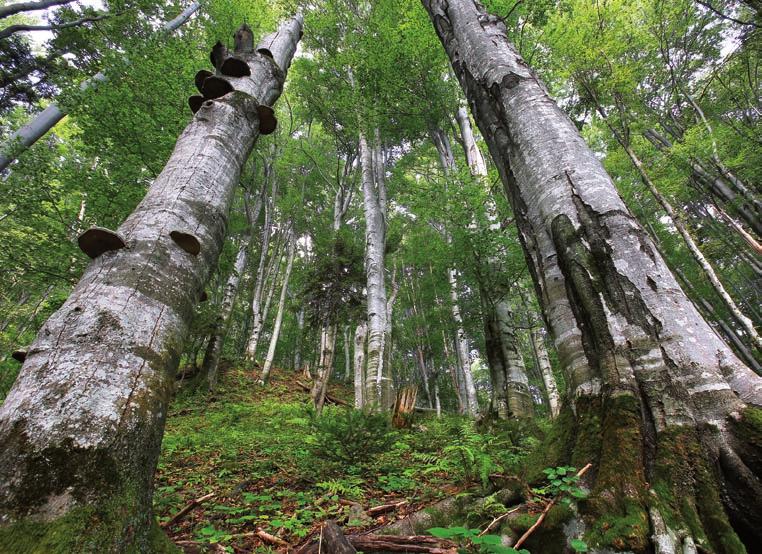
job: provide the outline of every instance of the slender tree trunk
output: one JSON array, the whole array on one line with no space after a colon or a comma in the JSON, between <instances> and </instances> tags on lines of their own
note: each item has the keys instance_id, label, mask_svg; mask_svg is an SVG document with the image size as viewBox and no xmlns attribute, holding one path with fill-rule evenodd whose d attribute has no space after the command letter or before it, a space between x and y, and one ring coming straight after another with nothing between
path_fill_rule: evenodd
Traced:
<instances>
[{"instance_id":1,"label":"slender tree trunk","mask_svg":"<svg viewBox=\"0 0 762 554\"><path fill-rule=\"evenodd\" d=\"M333 367L337 330L337 323L331 323L324 326L322 345L318 370L313 386L311 394L316 411L319 415L322 411L324 404L329 382L333 371Z\"/></svg>"},{"instance_id":2,"label":"slender tree trunk","mask_svg":"<svg viewBox=\"0 0 762 554\"><path fill-rule=\"evenodd\" d=\"M350 325L346 324L343 329L344 361L345 361L343 381L349 381L353 375L351 353L351 338Z\"/></svg>"},{"instance_id":3,"label":"slender tree trunk","mask_svg":"<svg viewBox=\"0 0 762 554\"><path fill-rule=\"evenodd\" d=\"M288 241L288 248L286 268L282 281L281 290L276 317L267 354L262 371L260 380L262 384L267 382L274 359L282 322L289 282L295 256L296 248L296 243L293 231L289 231L291 235Z\"/></svg>"},{"instance_id":4,"label":"slender tree trunk","mask_svg":"<svg viewBox=\"0 0 762 554\"><path fill-rule=\"evenodd\" d=\"M438 381L435 375L434 382L434 388L435 406L437 417L440 418L441 416L441 403L439 391Z\"/></svg>"},{"instance_id":5,"label":"slender tree trunk","mask_svg":"<svg viewBox=\"0 0 762 554\"><path fill-rule=\"evenodd\" d=\"M451 379L458 406L458 413L463 414L467 413L467 402L462 378L459 374L459 365L456 358L454 365L450 365L448 369ZM443 349L447 362L452 359L450 350L448 343L447 333L442 329Z\"/></svg>"},{"instance_id":6,"label":"slender tree trunk","mask_svg":"<svg viewBox=\"0 0 762 554\"><path fill-rule=\"evenodd\" d=\"M540 329L533 329L530 334L535 360L543 381L548 401L549 409L551 418L556 418L560 412L560 400L557 385L543 337Z\"/></svg>"},{"instance_id":7,"label":"slender tree trunk","mask_svg":"<svg viewBox=\"0 0 762 554\"><path fill-rule=\"evenodd\" d=\"M458 362L460 366L460 372L463 377L464 389L465 389L468 414L473 417L477 417L479 412L478 399L474 381L470 365L470 350L464 327L459 305L459 296L458 289L457 274L454 269L449 269L448 274L450 287L451 305L451 311L456 331L456 350Z\"/></svg>"},{"instance_id":8,"label":"slender tree trunk","mask_svg":"<svg viewBox=\"0 0 762 554\"><path fill-rule=\"evenodd\" d=\"M365 373L365 351L367 331L367 321L361 321L357 326L355 331L354 338L354 405L356 409L364 409Z\"/></svg>"},{"instance_id":9,"label":"slender tree trunk","mask_svg":"<svg viewBox=\"0 0 762 554\"><path fill-rule=\"evenodd\" d=\"M117 231L128 247L104 252L94 259L64 305L47 320L31 347L21 371L0 412L0 551L42 551L50 548L70 552L157 552L159 547L148 542L160 535L154 523L151 504L152 484L177 363L191 322L193 310L222 249L228 212L241 169L259 134L258 104L272 105L281 93L285 74L301 34L301 16L285 22L271 47L275 60L249 49L236 52L249 64L252 76L230 80L238 92L205 102L180 137L168 162L139 205Z\"/></svg>"},{"instance_id":10,"label":"slender tree trunk","mask_svg":"<svg viewBox=\"0 0 762 554\"><path fill-rule=\"evenodd\" d=\"M6 168L22 153L41 138L66 116L66 112L55 103L51 103L31 121L12 134L0 150L0 172ZM179 15L165 24L162 30L166 33L172 32L185 23L200 7L200 2L194 2ZM93 77L83 82L79 87L81 92L85 92L94 89L97 84L108 80L106 75L100 72ZM21 4L12 4L4 7L13 9Z\"/></svg>"},{"instance_id":11,"label":"slender tree trunk","mask_svg":"<svg viewBox=\"0 0 762 554\"><path fill-rule=\"evenodd\" d=\"M461 138L466 159L472 175L477 176L487 176L487 171L486 164L479 148L475 140L469 116L465 107L460 107L455 115L458 122L461 133Z\"/></svg>"},{"instance_id":12,"label":"slender tree trunk","mask_svg":"<svg viewBox=\"0 0 762 554\"><path fill-rule=\"evenodd\" d=\"M294 371L298 371L301 369L302 361L302 347L304 327L305 310L301 305L296 315L297 327L297 334L295 342L294 361Z\"/></svg>"},{"instance_id":13,"label":"slender tree trunk","mask_svg":"<svg viewBox=\"0 0 762 554\"><path fill-rule=\"evenodd\" d=\"M567 116L552 101L540 81L508 41L505 26L473 0L423 0L449 57L509 195L543 312L556 341L569 389L568 422L565 426L566 447L545 465L593 463L595 470L584 478L592 491L580 510L588 518L586 537L594 548L650 552L686 551L698 543L705 550L721 553L744 552L737 533L753 544L762 544L762 515L759 511L762 446L751 437L762 430L759 407L762 402L762 380L743 365L708 325L682 291L646 233L629 212L608 175ZM553 528L551 524L536 531L525 545L529 549ZM622 532L608 533L610 525L623 525Z\"/></svg>"},{"instance_id":14,"label":"slender tree trunk","mask_svg":"<svg viewBox=\"0 0 762 554\"><path fill-rule=\"evenodd\" d=\"M366 241L365 260L368 322L366 388L363 405L368 408L385 409L383 405L384 380L389 378L384 374L384 353L387 315L386 310L387 304L385 283L384 258L386 224L385 185L382 179L378 179L378 172L376 166L379 161L362 133L359 140L366 227L365 237Z\"/></svg>"},{"instance_id":15,"label":"slender tree trunk","mask_svg":"<svg viewBox=\"0 0 762 554\"><path fill-rule=\"evenodd\" d=\"M245 235L242 239L235 262L224 288L223 297L215 323L214 328L209 340L202 364L202 371L207 379L209 390L214 390L217 384L219 363L225 339L229 330L230 318L239 287L240 281L248 261L249 237Z\"/></svg>"}]
</instances>

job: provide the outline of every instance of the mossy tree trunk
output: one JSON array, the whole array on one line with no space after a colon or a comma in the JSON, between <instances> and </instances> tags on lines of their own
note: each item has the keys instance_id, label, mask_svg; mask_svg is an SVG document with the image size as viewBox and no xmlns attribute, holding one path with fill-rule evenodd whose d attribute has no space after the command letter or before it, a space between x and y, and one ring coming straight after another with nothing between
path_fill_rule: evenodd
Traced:
<instances>
[{"instance_id":1,"label":"mossy tree trunk","mask_svg":"<svg viewBox=\"0 0 762 554\"><path fill-rule=\"evenodd\" d=\"M762 493L762 420L758 406L762 400L762 379L745 367L699 314L678 285L651 240L625 206L609 176L576 129L507 39L506 27L474 0L423 0L447 52L512 203L521 239L547 324L555 339L570 395L558 421L565 432L557 442L553 463L594 464L595 471L585 474L592 493L582 504L576 533L595 547L634 552L689 552L694 544L713 552L745 552L739 536L748 544L762 544L762 515L757 506ZM561 552L563 540L542 552Z\"/></svg>"},{"instance_id":2,"label":"mossy tree trunk","mask_svg":"<svg viewBox=\"0 0 762 554\"><path fill-rule=\"evenodd\" d=\"M270 48L273 58L241 46L235 54L247 62L251 76L228 79L235 90L213 101L207 98L178 140L172 156L139 205L118 230L127 247L102 253L93 260L65 304L47 320L30 348L18 378L0 410L0 552L161 552L150 539L160 533L153 522L151 501L153 480L178 359L197 303L222 248L229 209L242 166L260 133L259 105L271 106L281 94L285 75L301 33L301 16L285 21ZM237 36L251 35L244 25Z\"/></svg>"}]
</instances>

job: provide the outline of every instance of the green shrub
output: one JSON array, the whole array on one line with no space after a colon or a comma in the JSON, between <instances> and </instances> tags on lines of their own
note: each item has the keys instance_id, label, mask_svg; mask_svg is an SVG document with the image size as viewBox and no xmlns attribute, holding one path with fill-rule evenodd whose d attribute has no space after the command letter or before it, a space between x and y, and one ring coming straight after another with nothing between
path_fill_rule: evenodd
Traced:
<instances>
[{"instance_id":1,"label":"green shrub","mask_svg":"<svg viewBox=\"0 0 762 554\"><path fill-rule=\"evenodd\" d=\"M372 462L376 456L390 448L395 439L388 416L384 414L369 414L355 409L340 409L336 410L324 410L321 416L311 413L310 428L312 434L311 454L328 462L341 464L345 468L349 466L365 466Z\"/></svg>"}]
</instances>

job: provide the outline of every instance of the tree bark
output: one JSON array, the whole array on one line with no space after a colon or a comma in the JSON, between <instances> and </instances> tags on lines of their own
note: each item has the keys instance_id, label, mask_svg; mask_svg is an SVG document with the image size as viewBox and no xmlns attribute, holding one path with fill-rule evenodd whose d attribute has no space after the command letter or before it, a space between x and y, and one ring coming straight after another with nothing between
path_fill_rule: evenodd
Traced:
<instances>
[{"instance_id":1,"label":"tree bark","mask_svg":"<svg viewBox=\"0 0 762 554\"><path fill-rule=\"evenodd\" d=\"M551 464L565 459L577 465L593 462L596 471L585 476L592 490L580 513L589 519L586 536L594 547L647 553L657 544L662 551L679 551L690 543L715 552L744 552L738 533L753 545L762 543L762 516L756 508L762 489L762 446L752 438L761 429L762 380L743 365L698 313L675 280L647 234L629 212L608 175L567 116L554 103L539 80L508 41L505 26L473 0L423 0L449 57L510 198L544 315L555 338L566 377L570 399L565 444ZM665 531L651 538L649 521L665 520ZM532 541L548 527L542 526L526 544L531 551ZM606 534L611 525L621 526L621 532Z\"/></svg>"},{"instance_id":2,"label":"tree bark","mask_svg":"<svg viewBox=\"0 0 762 554\"><path fill-rule=\"evenodd\" d=\"M62 551L155 552L149 543L153 520L151 502L152 482L178 360L199 297L222 248L228 212L242 166L259 134L258 104L272 105L281 93L286 70L296 48L302 25L300 16L284 22L275 46L283 66L252 50L237 52L250 66L252 76L231 80L236 91L203 105L178 140L169 161L140 204L118 230L127 247L103 253L94 259L66 302L42 327L0 412L0 550L33 552L53 544Z\"/></svg>"},{"instance_id":3,"label":"tree bark","mask_svg":"<svg viewBox=\"0 0 762 554\"><path fill-rule=\"evenodd\" d=\"M288 244L287 263L281 286L281 290L276 317L267 354L264 363L260 380L262 384L267 382L274 359L282 322L289 281L295 256L296 248L296 241L291 230Z\"/></svg>"},{"instance_id":4,"label":"tree bark","mask_svg":"<svg viewBox=\"0 0 762 554\"><path fill-rule=\"evenodd\" d=\"M509 412L512 417L530 417L533 413L533 405L526 372L526 368L520 350L518 339L512 321L512 316L510 312L510 308L504 299L495 304L495 311L500 339L500 345L504 362L506 394Z\"/></svg>"},{"instance_id":5,"label":"tree bark","mask_svg":"<svg viewBox=\"0 0 762 554\"><path fill-rule=\"evenodd\" d=\"M294 360L293 361L294 365L293 370L298 372L301 368L302 360L302 349L304 325L305 311L303 306L300 307L296 315L297 329L297 334L295 342Z\"/></svg>"},{"instance_id":6,"label":"tree bark","mask_svg":"<svg viewBox=\"0 0 762 554\"><path fill-rule=\"evenodd\" d=\"M386 312L387 304L385 281L385 265L384 260L386 225L386 194L383 179L379 179L377 166L380 161L368 144L365 136L361 134L359 139L364 207L366 225L365 236L366 242L365 259L368 323L366 373L366 387L364 399L364 407L374 409L386 409L383 405L385 382L388 378L384 370L384 354L387 316Z\"/></svg>"},{"instance_id":7,"label":"tree bark","mask_svg":"<svg viewBox=\"0 0 762 554\"><path fill-rule=\"evenodd\" d=\"M458 289L457 274L454 269L448 269L448 278L450 287L451 307L451 312L455 325L456 337L455 341L457 358L460 369L460 374L463 378L463 386L465 393L466 407L468 414L472 417L477 417L479 413L478 398L473 377L470 366L470 352L469 345L460 311Z\"/></svg>"},{"instance_id":8,"label":"tree bark","mask_svg":"<svg viewBox=\"0 0 762 554\"><path fill-rule=\"evenodd\" d=\"M455 115L458 122L461 133L461 138L466 159L472 175L477 176L487 176L487 171L486 164L482 155L481 151L476 143L467 109L464 107L460 107Z\"/></svg>"},{"instance_id":9,"label":"tree bark","mask_svg":"<svg viewBox=\"0 0 762 554\"><path fill-rule=\"evenodd\" d=\"M333 370L337 329L337 323L325 323L321 335L321 348L317 374L312 388L311 395L315 409L319 415L322 411L327 393L328 386Z\"/></svg>"}]
</instances>

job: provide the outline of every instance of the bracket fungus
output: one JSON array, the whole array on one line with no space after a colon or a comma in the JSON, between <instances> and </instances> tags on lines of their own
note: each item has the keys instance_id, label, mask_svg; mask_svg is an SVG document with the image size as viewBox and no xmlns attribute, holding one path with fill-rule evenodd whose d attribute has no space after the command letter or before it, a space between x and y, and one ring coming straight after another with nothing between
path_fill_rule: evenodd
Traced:
<instances>
[{"instance_id":1,"label":"bracket fungus","mask_svg":"<svg viewBox=\"0 0 762 554\"><path fill-rule=\"evenodd\" d=\"M223 75L233 77L241 77L250 76L251 72L250 68L246 62L236 57L228 57L224 61L219 69Z\"/></svg>"},{"instance_id":2,"label":"bracket fungus","mask_svg":"<svg viewBox=\"0 0 762 554\"><path fill-rule=\"evenodd\" d=\"M263 47L261 47L257 49L257 53L258 53L271 59L274 59L273 55L270 49Z\"/></svg>"},{"instance_id":3,"label":"bracket fungus","mask_svg":"<svg viewBox=\"0 0 762 554\"><path fill-rule=\"evenodd\" d=\"M213 76L213 73L207 70L202 69L197 72L195 76L194 81L195 85L199 92L203 92L203 85L206 79Z\"/></svg>"},{"instance_id":4,"label":"bracket fungus","mask_svg":"<svg viewBox=\"0 0 762 554\"><path fill-rule=\"evenodd\" d=\"M270 107L263 105L259 105L257 109L259 120L260 134L264 135L268 135L273 133L277 127L277 119L274 114L274 110Z\"/></svg>"},{"instance_id":5,"label":"bracket fungus","mask_svg":"<svg viewBox=\"0 0 762 554\"><path fill-rule=\"evenodd\" d=\"M175 243L186 252L196 257L200 253L201 247L199 240L194 235L175 230L170 232L170 236Z\"/></svg>"},{"instance_id":6,"label":"bracket fungus","mask_svg":"<svg viewBox=\"0 0 762 554\"><path fill-rule=\"evenodd\" d=\"M219 41L213 46L213 47L210 53L210 61L213 66L218 70L227 56L227 50L225 46Z\"/></svg>"},{"instance_id":7,"label":"bracket fungus","mask_svg":"<svg viewBox=\"0 0 762 554\"><path fill-rule=\"evenodd\" d=\"M17 361L23 364L26 359L27 355L27 351L23 350L15 350L11 355L12 358Z\"/></svg>"},{"instance_id":8,"label":"bracket fungus","mask_svg":"<svg viewBox=\"0 0 762 554\"><path fill-rule=\"evenodd\" d=\"M195 95L188 98L188 103L191 110L194 114L200 109L204 100L203 96Z\"/></svg>"},{"instance_id":9,"label":"bracket fungus","mask_svg":"<svg viewBox=\"0 0 762 554\"><path fill-rule=\"evenodd\" d=\"M210 76L203 82L203 94L205 99L213 99L221 97L233 91L234 89L232 85L224 78L216 76Z\"/></svg>"},{"instance_id":10,"label":"bracket fungus","mask_svg":"<svg viewBox=\"0 0 762 554\"><path fill-rule=\"evenodd\" d=\"M108 251L113 251L121 249L126 246L124 239L117 233L108 229L100 227L92 227L81 234L78 238L78 244L81 250L88 256L93 259Z\"/></svg>"}]
</instances>

